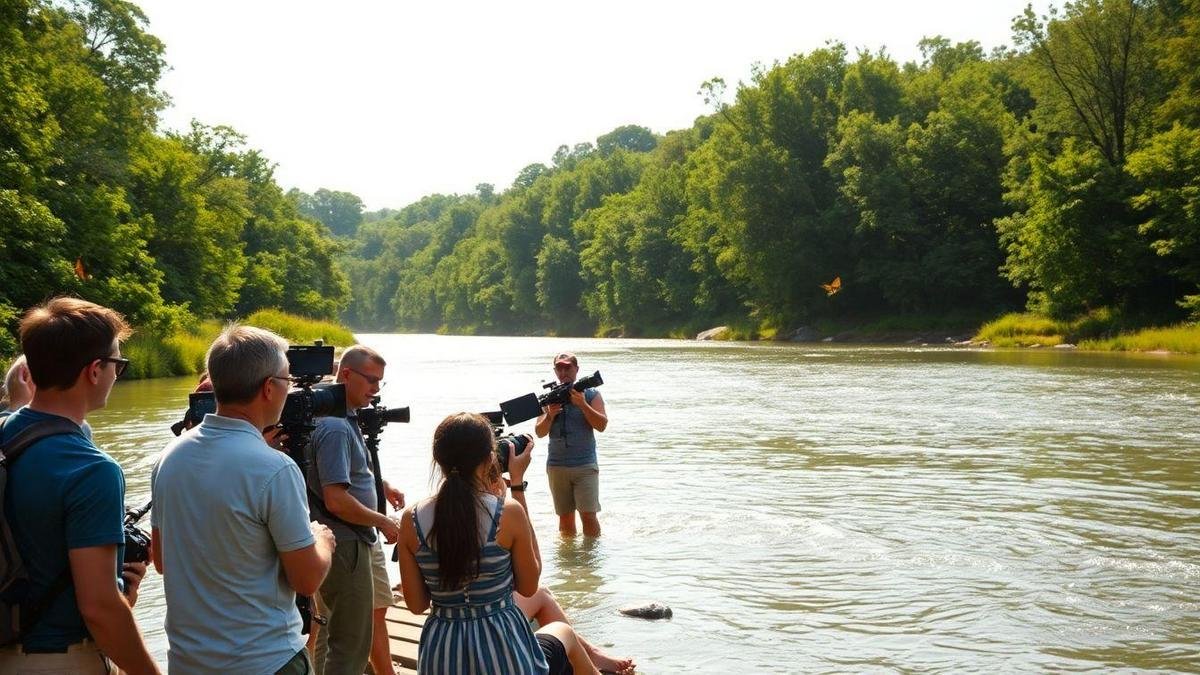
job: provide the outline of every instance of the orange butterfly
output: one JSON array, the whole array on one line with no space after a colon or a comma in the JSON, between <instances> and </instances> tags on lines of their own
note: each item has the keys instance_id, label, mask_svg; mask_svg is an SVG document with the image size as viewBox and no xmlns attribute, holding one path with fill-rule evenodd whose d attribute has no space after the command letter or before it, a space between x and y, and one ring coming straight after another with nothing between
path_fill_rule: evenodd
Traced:
<instances>
[{"instance_id":1,"label":"orange butterfly","mask_svg":"<svg viewBox=\"0 0 1200 675\"><path fill-rule=\"evenodd\" d=\"M90 279L90 275L86 273L85 269L83 265L81 257L77 257L77 260L75 262L74 270L77 277L82 280L86 280Z\"/></svg>"},{"instance_id":2,"label":"orange butterfly","mask_svg":"<svg viewBox=\"0 0 1200 675\"><path fill-rule=\"evenodd\" d=\"M840 276L836 276L829 284L819 284L826 291L828 296L833 296L841 290L842 284Z\"/></svg>"}]
</instances>

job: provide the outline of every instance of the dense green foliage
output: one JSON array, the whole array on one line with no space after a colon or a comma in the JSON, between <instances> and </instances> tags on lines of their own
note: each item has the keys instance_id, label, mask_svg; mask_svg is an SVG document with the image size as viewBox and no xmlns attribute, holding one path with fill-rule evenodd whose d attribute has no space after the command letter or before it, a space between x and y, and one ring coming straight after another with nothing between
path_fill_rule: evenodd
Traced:
<instances>
[{"instance_id":1,"label":"dense green foliage","mask_svg":"<svg viewBox=\"0 0 1200 675\"><path fill-rule=\"evenodd\" d=\"M320 223L305 216L274 180L272 165L231 129L194 123L188 133L158 133L156 117L167 99L156 87L164 64L162 43L145 31L145 17L135 5L121 0L11 0L0 4L0 323L0 354L15 349L10 332L20 311L51 296L68 292L123 311L145 335L172 336L202 320L243 316L263 307L282 307L307 316L333 319L348 304L349 288L335 261L339 246Z\"/></svg>"},{"instance_id":2,"label":"dense green foliage","mask_svg":"<svg viewBox=\"0 0 1200 675\"><path fill-rule=\"evenodd\" d=\"M796 327L907 324L915 317L934 326L1024 308L1086 337L1200 316L1200 0L1074 0L1039 17L1030 9L1012 21L1014 48L985 53L978 43L924 38L919 62L898 63L882 51L851 54L839 43L763 67L729 93L720 78L702 84L699 93L713 109L688 128L659 135L631 123L589 142L560 146L547 162L527 165L505 190L481 183L471 195L431 195L405 207L365 214L361 200L347 191L283 192L268 162L232 129L195 124L185 133L156 133L163 45L146 31L140 10L122 0L13 0L0 13L0 320L10 326L20 309L57 292L73 292L120 308L139 324L168 336L196 319L226 318L273 306L366 329L499 333L678 335L725 323L738 335L785 336ZM0 352L12 349L10 336L0 331ZM821 285L841 279L836 295Z\"/></svg>"},{"instance_id":3,"label":"dense green foliage","mask_svg":"<svg viewBox=\"0 0 1200 675\"><path fill-rule=\"evenodd\" d=\"M1078 0L1040 17L1029 10L1013 20L1014 49L985 54L977 43L925 38L920 63L897 64L884 53L849 54L837 43L756 71L725 104L722 80L706 82L700 92L715 110L690 128L657 137L642 127L624 126L589 143L560 147L549 164L524 168L508 191L432 197L400 210L370 214L350 243L345 261L354 292L345 320L360 327L465 332L676 334L721 323L758 326L751 334L775 334L799 325L878 321L882 317L991 315L1022 306L1061 319L1109 306L1130 326L1182 319L1185 309L1200 310L1200 3L1196 0ZM820 286L840 276L843 290L830 296Z\"/></svg>"}]
</instances>

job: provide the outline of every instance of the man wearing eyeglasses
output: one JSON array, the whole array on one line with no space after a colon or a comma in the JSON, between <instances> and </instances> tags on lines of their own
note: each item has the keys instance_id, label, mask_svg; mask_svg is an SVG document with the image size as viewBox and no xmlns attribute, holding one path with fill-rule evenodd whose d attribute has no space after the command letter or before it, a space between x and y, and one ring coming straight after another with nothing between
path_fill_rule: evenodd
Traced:
<instances>
[{"instance_id":1,"label":"man wearing eyeglasses","mask_svg":"<svg viewBox=\"0 0 1200 675\"><path fill-rule=\"evenodd\" d=\"M29 404L5 419L0 436L6 443L23 430L39 425L60 430L33 444L8 464L5 513L17 549L30 575L20 644L0 649L0 673L50 672L108 673L114 666L127 673L158 673L131 612L146 565L124 562L124 475L119 465L96 446L85 429L86 415L105 406L114 383L130 362L120 355L120 342L131 332L120 313L76 298L58 298L29 311L20 323L20 339L35 391Z\"/></svg>"},{"instance_id":2,"label":"man wearing eyeglasses","mask_svg":"<svg viewBox=\"0 0 1200 675\"><path fill-rule=\"evenodd\" d=\"M331 570L321 588L318 603L329 623L318 631L315 653L315 670L319 675L362 674L369 659L378 675L392 672L384 616L393 601L382 549L375 530L381 531L389 544L397 540L400 531L396 522L380 512L376 489L376 476L354 411L369 405L382 388L386 362L380 354L366 346L356 345L345 350L339 362L336 381L345 385L347 416L318 418L310 443L309 494L313 517L333 530L338 543ZM405 496L382 480L384 498L397 510L403 508ZM376 650L372 648L376 623L382 629Z\"/></svg>"}]
</instances>

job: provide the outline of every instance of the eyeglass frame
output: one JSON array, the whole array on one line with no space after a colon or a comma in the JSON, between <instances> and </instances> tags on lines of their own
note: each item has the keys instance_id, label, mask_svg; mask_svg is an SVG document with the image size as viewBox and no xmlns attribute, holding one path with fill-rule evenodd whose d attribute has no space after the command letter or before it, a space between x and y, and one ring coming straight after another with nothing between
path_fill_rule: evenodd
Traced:
<instances>
[{"instance_id":1,"label":"eyeglass frame","mask_svg":"<svg viewBox=\"0 0 1200 675\"><path fill-rule=\"evenodd\" d=\"M381 377L376 377L362 372L351 366L342 366L346 369L357 374L373 386L377 386L382 388L386 385L386 381Z\"/></svg>"},{"instance_id":2,"label":"eyeglass frame","mask_svg":"<svg viewBox=\"0 0 1200 675\"><path fill-rule=\"evenodd\" d=\"M120 378L127 369L131 362L129 358L121 357L104 356L93 359L88 363L96 362L107 363L111 363L115 364L115 377Z\"/></svg>"}]
</instances>

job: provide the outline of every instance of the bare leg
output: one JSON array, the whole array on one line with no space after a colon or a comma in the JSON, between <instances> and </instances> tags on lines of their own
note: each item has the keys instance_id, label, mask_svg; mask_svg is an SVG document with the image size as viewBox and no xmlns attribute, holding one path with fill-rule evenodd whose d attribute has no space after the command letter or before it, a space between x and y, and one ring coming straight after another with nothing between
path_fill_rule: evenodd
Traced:
<instances>
[{"instance_id":1,"label":"bare leg","mask_svg":"<svg viewBox=\"0 0 1200 675\"><path fill-rule=\"evenodd\" d=\"M573 670L577 674L600 675L599 671L591 661L582 645L579 641L575 632L568 624L561 622L556 622L539 628L538 633L544 633L552 635L562 642Z\"/></svg>"},{"instance_id":2,"label":"bare leg","mask_svg":"<svg viewBox=\"0 0 1200 675\"><path fill-rule=\"evenodd\" d=\"M594 537L598 537L601 533L601 529L597 514L594 512L580 512L580 517L582 521L582 528L585 536Z\"/></svg>"},{"instance_id":3,"label":"bare leg","mask_svg":"<svg viewBox=\"0 0 1200 675\"><path fill-rule=\"evenodd\" d=\"M514 593L514 599L527 618L538 621L539 626L547 626L558 621L570 625L569 619L552 593L545 587L539 587L536 593L529 597ZM593 665L598 669L605 672L614 672L619 674L632 673L635 666L633 659L614 657L591 644L582 635L575 633L576 639L581 644Z\"/></svg>"},{"instance_id":4,"label":"bare leg","mask_svg":"<svg viewBox=\"0 0 1200 675\"><path fill-rule=\"evenodd\" d=\"M568 514L559 516L559 528L560 534L564 535L573 536L577 534L576 529L575 516L574 511Z\"/></svg>"},{"instance_id":5,"label":"bare leg","mask_svg":"<svg viewBox=\"0 0 1200 675\"><path fill-rule=\"evenodd\" d=\"M375 608L373 612L373 632L370 656L370 664L375 675L395 675L394 665L391 658L389 638L386 623L386 616L387 608Z\"/></svg>"}]
</instances>

